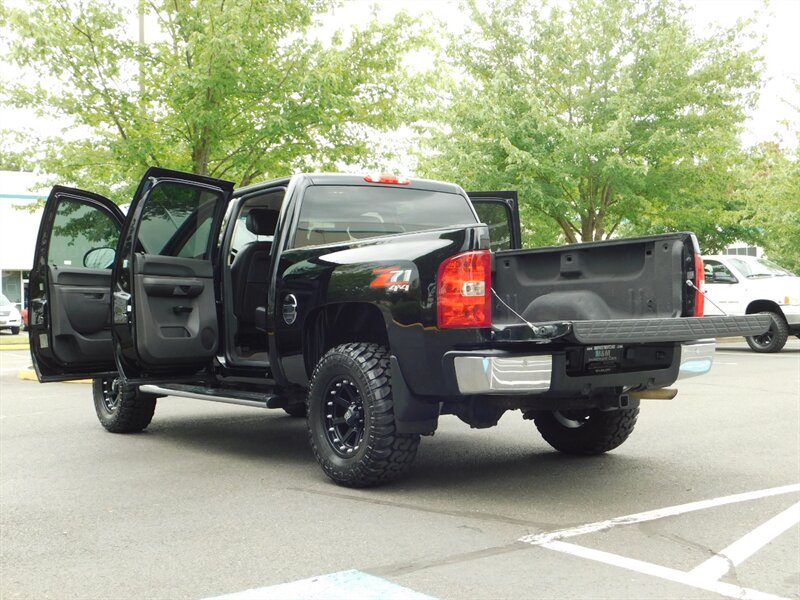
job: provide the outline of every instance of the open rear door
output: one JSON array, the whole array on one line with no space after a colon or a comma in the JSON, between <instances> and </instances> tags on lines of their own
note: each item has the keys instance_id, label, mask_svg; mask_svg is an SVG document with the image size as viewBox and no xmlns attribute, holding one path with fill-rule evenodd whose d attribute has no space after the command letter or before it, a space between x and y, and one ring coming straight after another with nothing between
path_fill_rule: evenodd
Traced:
<instances>
[{"instance_id":1,"label":"open rear door","mask_svg":"<svg viewBox=\"0 0 800 600\"><path fill-rule=\"evenodd\" d=\"M210 366L217 353L220 336L217 309L219 263L218 250L220 224L233 188L232 183L201 176L151 167L145 175L130 207L113 273L113 335L117 342L121 374L130 381L137 382L174 380L189 377Z\"/></svg>"},{"instance_id":2,"label":"open rear door","mask_svg":"<svg viewBox=\"0 0 800 600\"><path fill-rule=\"evenodd\" d=\"M56 185L52 190L46 203L37 239L33 268L29 278L29 336L34 365L39 380L43 382L69 380L115 373L110 323L111 269L124 217L119 208L107 199L89 192Z\"/></svg>"},{"instance_id":3,"label":"open rear door","mask_svg":"<svg viewBox=\"0 0 800 600\"><path fill-rule=\"evenodd\" d=\"M520 219L519 214L518 197L516 191L498 191L494 192L469 192L468 195L481 221L489 226L490 234L490 246L493 251L516 249L522 248Z\"/></svg>"}]
</instances>

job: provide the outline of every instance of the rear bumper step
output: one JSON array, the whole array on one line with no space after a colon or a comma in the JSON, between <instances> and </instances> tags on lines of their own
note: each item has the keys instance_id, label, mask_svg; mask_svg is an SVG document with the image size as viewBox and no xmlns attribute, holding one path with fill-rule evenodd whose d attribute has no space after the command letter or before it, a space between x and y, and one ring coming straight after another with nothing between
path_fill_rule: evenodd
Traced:
<instances>
[{"instance_id":1,"label":"rear bumper step","mask_svg":"<svg viewBox=\"0 0 800 600\"><path fill-rule=\"evenodd\" d=\"M566 337L583 344L639 343L688 341L709 338L760 335L767 331L770 325L770 315L748 315L746 316L724 316L638 319L576 321L572 323L572 331Z\"/></svg>"}]
</instances>

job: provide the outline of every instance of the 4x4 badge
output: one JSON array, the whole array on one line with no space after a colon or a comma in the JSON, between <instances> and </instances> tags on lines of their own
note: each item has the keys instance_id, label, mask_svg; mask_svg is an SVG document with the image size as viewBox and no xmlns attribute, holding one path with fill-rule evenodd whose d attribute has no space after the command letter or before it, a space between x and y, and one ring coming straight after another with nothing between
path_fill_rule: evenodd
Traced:
<instances>
[{"instance_id":1,"label":"4x4 badge","mask_svg":"<svg viewBox=\"0 0 800 600\"><path fill-rule=\"evenodd\" d=\"M297 308L298 304L297 299L293 294L289 294L283 299L282 312L283 319L287 325L292 325L296 321L297 315Z\"/></svg>"}]
</instances>

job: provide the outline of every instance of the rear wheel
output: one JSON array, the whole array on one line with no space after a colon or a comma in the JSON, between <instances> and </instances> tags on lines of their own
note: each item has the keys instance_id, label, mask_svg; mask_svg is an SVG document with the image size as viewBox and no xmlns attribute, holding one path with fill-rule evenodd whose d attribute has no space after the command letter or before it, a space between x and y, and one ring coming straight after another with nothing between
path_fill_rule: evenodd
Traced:
<instances>
[{"instance_id":1,"label":"rear wheel","mask_svg":"<svg viewBox=\"0 0 800 600\"><path fill-rule=\"evenodd\" d=\"M598 455L618 447L629 437L633 430L638 417L639 408L631 408L608 411L602 411L595 409L544 412L534 417L534 423L544 439L556 450L570 455Z\"/></svg>"},{"instance_id":2,"label":"rear wheel","mask_svg":"<svg viewBox=\"0 0 800 600\"><path fill-rule=\"evenodd\" d=\"M141 393L136 386L121 384L118 378L93 379L93 395L96 413L100 422L104 428L113 433L130 433L143 431L150 423L153 416L156 404L156 395Z\"/></svg>"},{"instance_id":3,"label":"rear wheel","mask_svg":"<svg viewBox=\"0 0 800 600\"><path fill-rule=\"evenodd\" d=\"M419 442L419 435L397 434L394 421L389 354L383 346L367 343L351 343L335 347L323 356L314 371L308 396L308 424L310 441L315 457L326 474L337 484L352 487L366 487L379 485L393 480L406 470L415 457Z\"/></svg>"},{"instance_id":4,"label":"rear wheel","mask_svg":"<svg viewBox=\"0 0 800 600\"><path fill-rule=\"evenodd\" d=\"M747 336L746 340L749 346L753 351L761 353L774 353L779 351L785 346L789 333L788 325L782 314L772 311L766 311L757 314L766 314L770 316L772 321L769 329L764 334L757 336Z\"/></svg>"}]
</instances>

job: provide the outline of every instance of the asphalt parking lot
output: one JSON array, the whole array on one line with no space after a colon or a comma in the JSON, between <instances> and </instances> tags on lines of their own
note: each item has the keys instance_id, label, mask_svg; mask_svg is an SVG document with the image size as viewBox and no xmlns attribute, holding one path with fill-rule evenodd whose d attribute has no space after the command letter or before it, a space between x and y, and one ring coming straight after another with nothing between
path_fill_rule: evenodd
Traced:
<instances>
[{"instance_id":1,"label":"asphalt parking lot","mask_svg":"<svg viewBox=\"0 0 800 600\"><path fill-rule=\"evenodd\" d=\"M415 465L403 480L378 490L351 490L331 484L316 465L306 440L305 423L284 414L176 398L160 399L153 423L143 435L107 434L95 420L89 385L81 384L40 384L16 379L16 372L30 362L25 351L0 351L0 598L209 598L230 594L232 598L775 598L800 598L800 340L795 339L778 355L755 355L741 343L721 345L711 374L678 384L680 395L672 401L644 401L637 429L624 445L601 458L577 459L556 454L518 413L508 413L496 429L472 430L453 417L443 418L436 436L423 439Z\"/></svg>"}]
</instances>

